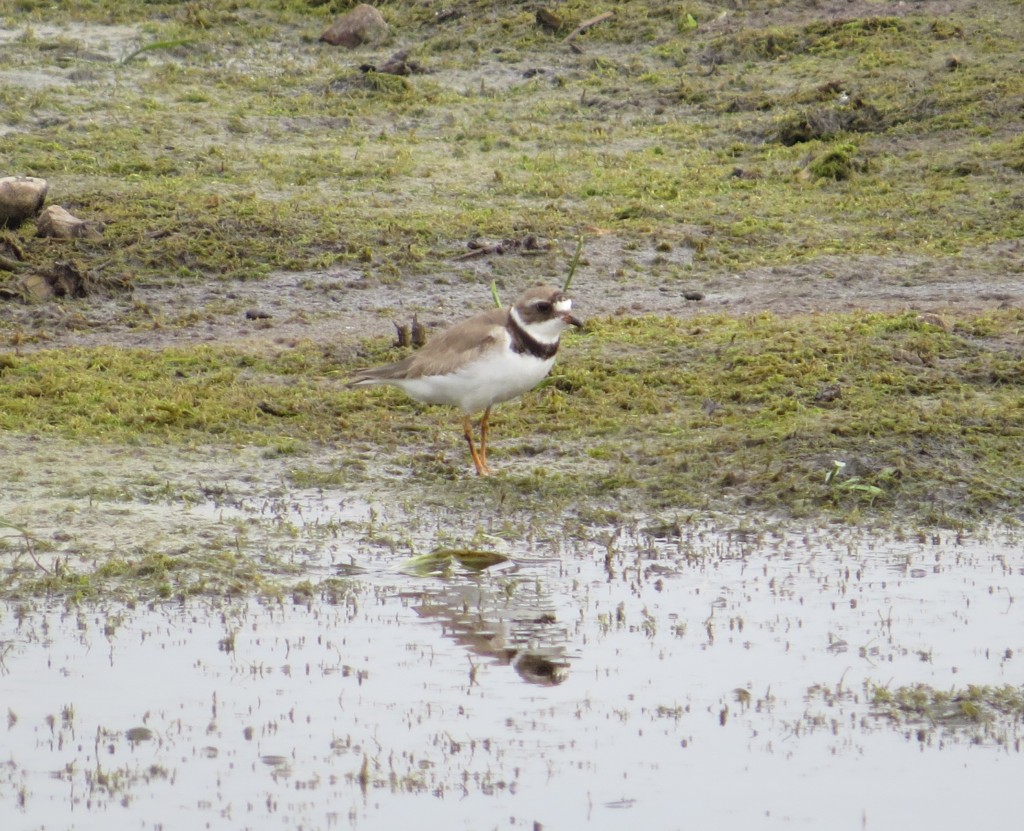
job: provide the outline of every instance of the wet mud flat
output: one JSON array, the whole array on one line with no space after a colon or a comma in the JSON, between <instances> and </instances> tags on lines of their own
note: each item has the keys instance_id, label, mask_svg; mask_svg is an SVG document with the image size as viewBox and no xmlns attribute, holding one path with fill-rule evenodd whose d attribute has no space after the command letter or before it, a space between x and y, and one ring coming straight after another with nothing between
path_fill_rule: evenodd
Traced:
<instances>
[{"instance_id":1,"label":"wet mud flat","mask_svg":"<svg viewBox=\"0 0 1024 831\"><path fill-rule=\"evenodd\" d=\"M1012 827L1021 740L1021 709L1005 701L1019 679L1024 581L1020 538L1001 532L965 536L947 532L909 538L844 528L810 531L755 529L725 518L684 525L638 521L628 526L507 538L477 534L471 547L444 533L444 515L404 516L373 501L323 490L289 494L290 538L305 557L289 591L260 599L199 596L181 600L7 601L0 608L0 668L7 718L0 782L3 827L34 829L162 828L167 819L240 828L531 828L711 827L952 828L979 821L989 828ZM226 513L199 508L192 521L212 525L233 519Z\"/></svg>"},{"instance_id":2,"label":"wet mud flat","mask_svg":"<svg viewBox=\"0 0 1024 831\"><path fill-rule=\"evenodd\" d=\"M47 177L51 198L104 225L104 239L69 249L96 289L89 297L23 304L14 271L0 312L8 401L37 401L0 432L0 698L8 716L0 751L0 829L377 828L1017 828L1021 715L1020 534L984 529L986 518L1021 521L1016 455L1021 255L1019 9L1012 3L621 4L578 53L538 24L533 8L464 2L455 17L399 0L386 6L395 41L345 57L317 45L327 7L118 3L3 9L0 126L11 170ZM323 387L412 315L437 328L488 302L487 287L562 280L579 237L586 252L574 290L597 335L575 345L546 406L570 432L526 440L540 421L505 410L507 467L496 485L463 481L437 420L407 413L376 434L385 409L328 402ZM655 388L692 396L675 368L717 349L765 356L736 377L738 386L650 416L725 418L759 369L772 381L738 425L734 451L705 461L698 489L665 489L681 516L625 511L634 463L699 455L634 437L659 435L642 411L625 408L604 437L574 423L572 415ZM809 422L753 436L755 416L834 404L835 377L815 389L779 374L812 343L838 367L889 366L880 399L851 397L835 419L848 441L801 449ZM835 512L780 527L773 515L715 515L723 487L781 494L792 467L815 485L775 505L819 506L829 464L852 460L833 494L847 521L890 522L882 532L829 524ZM35 237L30 225L5 237L18 269L46 270L69 253ZM186 407L165 407L161 381L188 366L214 377ZM94 395L114 366L136 380L153 421L104 420L140 390L119 385ZM408 47L429 72L392 80L360 68ZM913 389L911 429L874 424L897 390ZM924 513L931 501L968 510L981 529L916 531L934 517L956 529L960 513ZM698 320L711 348L681 330L666 352L662 317ZM925 417L960 400L950 414L906 471ZM884 345L848 360L832 347L867 329ZM895 491L912 518L873 510L877 490ZM751 453L790 437L770 478ZM466 258L470 241L542 243ZM68 404L69 385L103 399L88 415ZM602 491L582 495L580 461L602 475ZM562 3L567 26L596 11ZM733 365L709 360L704 377L722 377ZM853 376L843 389L863 392L874 375ZM618 499L615 523L601 520L606 499ZM658 480L677 484L686 466L674 465ZM645 383L619 385L653 364Z\"/></svg>"}]
</instances>

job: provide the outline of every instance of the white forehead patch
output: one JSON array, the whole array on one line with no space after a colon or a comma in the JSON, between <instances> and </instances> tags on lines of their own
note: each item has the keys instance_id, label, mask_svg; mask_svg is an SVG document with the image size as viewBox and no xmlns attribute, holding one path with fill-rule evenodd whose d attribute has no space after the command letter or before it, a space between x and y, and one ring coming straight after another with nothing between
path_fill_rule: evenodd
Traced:
<instances>
[{"instance_id":1,"label":"white forehead patch","mask_svg":"<svg viewBox=\"0 0 1024 831\"><path fill-rule=\"evenodd\" d=\"M555 303L554 306L555 311L559 313L565 313L571 310L572 303L571 299L565 298Z\"/></svg>"}]
</instances>

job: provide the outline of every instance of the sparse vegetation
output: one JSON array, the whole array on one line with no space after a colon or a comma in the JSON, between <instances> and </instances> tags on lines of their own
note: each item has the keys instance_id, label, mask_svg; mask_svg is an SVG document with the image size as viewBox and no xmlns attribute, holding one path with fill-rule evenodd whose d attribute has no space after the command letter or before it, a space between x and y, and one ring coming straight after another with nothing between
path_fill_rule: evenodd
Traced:
<instances>
[{"instance_id":1,"label":"sparse vegetation","mask_svg":"<svg viewBox=\"0 0 1024 831\"><path fill-rule=\"evenodd\" d=\"M935 523L1018 520L1013 484L1023 474L1014 448L1024 424L1019 397L1021 312L1012 310L939 328L915 314L814 315L789 318L604 319L591 321L586 335L569 339L566 359L541 391L499 410L505 477L525 476L518 498L560 512L577 498L581 463L601 499L657 510L666 506L755 508L803 516L821 513L863 519L868 501L875 521L900 514ZM0 375L3 429L91 441L187 444L202 441L265 445L269 452L293 457L301 472L305 447L326 446L338 465L357 461L373 448L393 455L419 482L447 481L446 499L501 485L454 482L458 434L449 410L421 408L394 391L371 394L342 388L346 367L311 343L271 356L209 346L165 351L108 349L42 350L10 359ZM353 463L342 478L357 483L361 468ZM847 465L825 483L834 459ZM373 360L388 356L384 343L378 343ZM565 462L582 452L589 461Z\"/></svg>"},{"instance_id":2,"label":"sparse vegetation","mask_svg":"<svg viewBox=\"0 0 1024 831\"><path fill-rule=\"evenodd\" d=\"M383 0L390 40L348 52L316 38L350 0L81 0L0 0L0 173L46 177L50 199L91 223L95 239L43 239L30 222L0 231L0 656L7 717L0 789L26 828L66 815L96 826L182 816L185 826L385 827L403 810L429 826L576 827L656 824L668 783L685 782L705 800L678 800L677 825L938 826L1013 816L1024 693L1004 680L1019 673L1020 522L1024 519L1024 188L1024 6L1020 0L951 3L791 0L511 3ZM586 329L566 336L553 375L537 390L494 412L490 479L472 477L455 413L417 405L393 389L347 390L351 369L395 359L424 331L540 280L562 286L568 273ZM889 799L918 766L936 800ZM407 75L383 71L397 52Z\"/></svg>"},{"instance_id":3,"label":"sparse vegetation","mask_svg":"<svg viewBox=\"0 0 1024 831\"><path fill-rule=\"evenodd\" d=\"M977 743L991 742L1020 748L1019 732L1024 713L1024 689L1008 684L1000 687L986 686L969 686L964 689L939 690L923 684L893 688L873 686L871 704L876 713L912 730L917 741L928 742L935 733L960 731L972 736Z\"/></svg>"},{"instance_id":4,"label":"sparse vegetation","mask_svg":"<svg viewBox=\"0 0 1024 831\"><path fill-rule=\"evenodd\" d=\"M744 510L852 522L956 525L1021 519L1021 311L1013 306L982 314L951 309L941 319L896 308L886 312L604 317L569 342L547 387L500 411L502 476L488 483L463 478L451 413L418 408L393 391L347 392L339 381L354 366L393 356L385 340L352 340L342 352L318 340L196 344L203 322L240 310L230 297L156 311L144 301L145 288L260 280L272 271L327 270L368 288L415 280L451 285L481 276L452 262L472 237L614 240L615 257L585 248L574 291L587 294L586 268L614 284L653 280L670 293L753 270L861 259L912 264L890 271L907 285L930 280L952 262L1003 277L1021 264L989 252L1024 235L1019 189L1023 150L1013 117L1024 99L1019 63L1024 23L1013 0L941 16L914 4L882 16L854 5L849 18L824 15L801 3L612 3L615 14L566 46L561 37L595 12L576 0L559 5L559 27L543 27L527 7L468 1L452 17L407 0L382 4L393 38L378 51L343 52L315 42L338 5L84 2L56 13L46 4L0 0L0 18L12 33L0 56L0 71L33 78L0 89L5 171L50 178L51 199L104 226L103 240L60 243L34 237L31 222L0 237L0 253L19 267L0 273L0 331L11 346L0 359L0 427L6 434L125 446L260 448L265 458L287 458L293 487L355 487L377 482L386 456L392 482L418 481L425 501L470 509L483 498L536 514L614 517L636 512ZM94 296L140 293L118 321L138 333L181 331L180 346L136 349L71 345L61 336L102 327L86 298L25 308L15 287L25 269L45 270L58 259L76 263ZM169 594L205 590L187 564L156 551L109 562L105 580L160 574ZM487 305L486 283L563 278L567 266L557 246L535 257L507 257L488 265L478 304ZM402 78L360 68L400 48L423 70ZM54 573L37 583L38 591L85 592ZM240 586L271 591L246 564ZM337 313L309 302L309 318ZM214 553L232 571L230 545ZM167 503L188 498L165 484ZM226 577L210 591L235 591Z\"/></svg>"},{"instance_id":5,"label":"sparse vegetation","mask_svg":"<svg viewBox=\"0 0 1024 831\"><path fill-rule=\"evenodd\" d=\"M692 3L680 19L678 4L617 4L614 19L588 32L585 55L572 56L521 7L469 2L460 16L439 23L424 4L398 1L383 6L398 33L392 46L409 48L428 71L408 78L358 71L360 57L313 43L333 10L290 3L209 10L196 4L81 3L55 21L46 6L0 4L0 15L23 35L5 48L0 70L30 67L52 74L36 88L9 88L3 116L6 169L54 179L60 203L108 226L104 243L78 247L75 258L110 281L257 277L272 269L311 269L355 263L383 279L439 270L470 233L500 237L519 227L552 238L595 226L628 238L667 234L696 220L715 235L714 251L697 252L702 271L811 259L835 251L948 253L1021 236L1021 210L1012 197L1021 155L1009 112L1019 111L1024 89L1018 68L1020 25L1013 2L989 4L981 15L933 17L925 7L907 7L905 16L806 21L807 14L773 6L766 29L756 7L743 12L713 3ZM96 62L84 37L39 35L45 26L66 22L135 25L137 34L107 48L115 64ZM820 158L814 176L844 184L812 188L795 180L807 151ZM437 73L484 69L480 83L439 82ZM755 185L726 186L731 168L759 171ZM568 1L559 12L567 22L587 14L588 6ZM25 246L33 262L45 263L53 252L36 244ZM856 134L864 156L851 168L847 141ZM960 46L971 51L951 72L943 61ZM57 69L77 69L83 80L67 84ZM950 176L948 170L974 164L975 176Z\"/></svg>"}]
</instances>

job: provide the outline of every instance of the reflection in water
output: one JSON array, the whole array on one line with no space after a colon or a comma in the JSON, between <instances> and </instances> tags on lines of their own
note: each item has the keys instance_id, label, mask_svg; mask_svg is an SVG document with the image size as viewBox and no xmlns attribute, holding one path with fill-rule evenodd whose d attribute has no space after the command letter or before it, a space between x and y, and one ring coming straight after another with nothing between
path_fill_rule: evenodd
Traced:
<instances>
[{"instance_id":1,"label":"reflection in water","mask_svg":"<svg viewBox=\"0 0 1024 831\"><path fill-rule=\"evenodd\" d=\"M163 603L0 604L0 695L6 716L0 772L0 828L159 831L173 815L175 827L314 828L377 831L414 827L467 831L483 828L717 828L1002 828L1014 813L1024 729L1019 714L989 714L990 701L1020 683L1024 633L1024 549L1018 540L892 540L839 529L818 534L745 534L668 528L573 541L537 560L526 543L492 565L458 550L416 559L424 571L410 574L389 546L354 558L360 571L325 561L323 589L256 601L200 599ZM991 693L965 701L982 719L922 724L899 717L928 691L944 706L952 688L978 690L981 684ZM907 783L927 782L929 800L907 800ZM879 713L877 685L885 686L892 706Z\"/></svg>"},{"instance_id":2,"label":"reflection in water","mask_svg":"<svg viewBox=\"0 0 1024 831\"><path fill-rule=\"evenodd\" d=\"M568 678L568 662L565 655L568 632L558 621L554 604L538 579L515 574L506 574L499 577L484 573L458 575L438 580L418 591L405 591L402 596L415 602L412 609L423 618L441 621L445 635L474 654L512 667L526 682L549 686L560 684Z\"/></svg>"}]
</instances>

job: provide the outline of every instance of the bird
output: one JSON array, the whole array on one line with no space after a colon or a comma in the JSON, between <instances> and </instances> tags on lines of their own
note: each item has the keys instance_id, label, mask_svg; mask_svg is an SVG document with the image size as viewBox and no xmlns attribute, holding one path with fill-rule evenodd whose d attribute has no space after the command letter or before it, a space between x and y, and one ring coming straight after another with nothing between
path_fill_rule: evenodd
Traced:
<instances>
[{"instance_id":1,"label":"bird","mask_svg":"<svg viewBox=\"0 0 1024 831\"><path fill-rule=\"evenodd\" d=\"M582 322L571 313L572 301L563 291L546 284L525 290L511 307L494 309L477 314L446 329L408 357L394 363L356 370L348 383L349 388L382 385L396 386L412 398L423 403L458 407L463 413L463 430L477 475L485 476L493 472L487 462L488 422L493 406L517 397L537 386L548 374L553 366L562 333L570 327L582 327ZM474 442L472 415L482 410L479 451Z\"/></svg>"}]
</instances>

